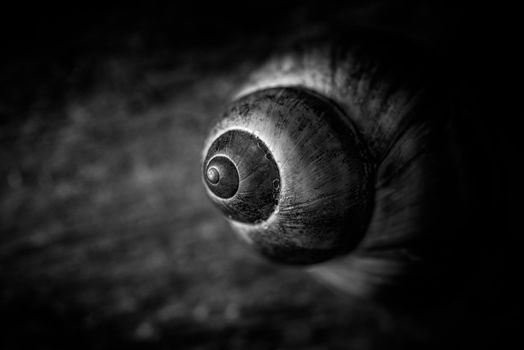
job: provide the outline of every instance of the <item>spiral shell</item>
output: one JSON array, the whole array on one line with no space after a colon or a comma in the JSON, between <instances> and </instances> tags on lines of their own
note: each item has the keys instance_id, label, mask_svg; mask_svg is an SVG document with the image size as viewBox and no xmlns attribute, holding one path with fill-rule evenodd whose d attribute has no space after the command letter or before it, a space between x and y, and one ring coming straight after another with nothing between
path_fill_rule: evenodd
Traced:
<instances>
[{"instance_id":1,"label":"spiral shell","mask_svg":"<svg viewBox=\"0 0 524 350\"><path fill-rule=\"evenodd\" d=\"M465 232L475 207L472 185L466 181L464 147L459 143L450 100L445 94L433 62L423 51L401 42L373 36L357 40L350 35L341 39L311 41L276 56L251 75L239 91L235 100L211 134L204 151L204 177L210 198L229 218L234 231L268 257L281 262L304 264L317 263L308 268L312 274L346 292L356 295L369 295L393 285L410 285L427 288L441 284L444 275L460 277L462 253L470 237ZM219 156L229 157L239 173L239 188L232 198L222 198L213 193L208 172L213 158ZM255 153L259 159L263 153L269 156L262 162L245 160ZM244 133L249 142L240 147L236 135ZM254 192L267 200L239 200L244 197L252 198ZM234 141L217 148L216 144L229 137ZM259 171L268 176L256 175L250 182L248 174ZM280 184L278 188L269 186L270 181ZM257 152L253 144L263 144Z\"/></svg>"},{"instance_id":2,"label":"spiral shell","mask_svg":"<svg viewBox=\"0 0 524 350\"><path fill-rule=\"evenodd\" d=\"M223 119L211 134L204 159L203 176L211 200L231 221L237 232L266 256L278 261L298 264L319 262L352 249L362 236L368 221L371 202L370 168L356 132L351 124L331 102L309 91L297 88L272 88L255 92L237 100L230 106Z\"/></svg>"}]
</instances>

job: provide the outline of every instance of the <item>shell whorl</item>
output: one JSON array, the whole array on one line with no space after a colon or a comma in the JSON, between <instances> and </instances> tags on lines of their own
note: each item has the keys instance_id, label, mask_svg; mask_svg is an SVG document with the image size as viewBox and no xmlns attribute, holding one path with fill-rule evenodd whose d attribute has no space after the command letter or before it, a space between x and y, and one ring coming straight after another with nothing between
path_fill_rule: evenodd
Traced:
<instances>
[{"instance_id":1,"label":"shell whorl","mask_svg":"<svg viewBox=\"0 0 524 350\"><path fill-rule=\"evenodd\" d=\"M365 159L365 154L356 132L350 122L331 102L312 92L294 87L282 87L261 90L238 99L229 107L222 120L212 133L205 149L203 172L208 193L213 203L228 217L238 233L265 255L276 261L298 264L321 262L352 249L362 237L368 220L372 201L370 182L371 169ZM218 157L228 158L237 168L239 179L238 190L231 198L223 198L216 194L207 176L208 171L213 168L212 161Z\"/></svg>"}]
</instances>

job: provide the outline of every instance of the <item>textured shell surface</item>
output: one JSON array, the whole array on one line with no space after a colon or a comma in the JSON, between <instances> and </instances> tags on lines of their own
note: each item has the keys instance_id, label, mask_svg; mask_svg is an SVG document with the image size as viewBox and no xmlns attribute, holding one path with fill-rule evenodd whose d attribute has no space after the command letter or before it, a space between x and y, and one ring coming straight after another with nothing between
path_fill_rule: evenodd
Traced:
<instances>
[{"instance_id":1,"label":"textured shell surface","mask_svg":"<svg viewBox=\"0 0 524 350\"><path fill-rule=\"evenodd\" d=\"M250 223L231 220L231 225L242 238L264 254L278 261L303 264L315 263L307 268L312 274L346 292L357 295L370 295L399 280L406 280L405 284L429 285L452 264L454 250L459 250L463 241L455 236L474 209L461 202L469 188L459 181L465 177L455 165L463 160L462 150L457 147L451 131L454 117L451 99L439 92L441 82L435 73L434 61L423 51L407 43L370 36L376 40L333 39L313 41L289 49L272 58L251 74L233 97L233 102L211 133L204 149L204 159L212 142L222 134L234 130L241 130L252 134L266 145L279 168L279 200L269 218ZM449 259L434 271L435 261Z\"/></svg>"}]
</instances>

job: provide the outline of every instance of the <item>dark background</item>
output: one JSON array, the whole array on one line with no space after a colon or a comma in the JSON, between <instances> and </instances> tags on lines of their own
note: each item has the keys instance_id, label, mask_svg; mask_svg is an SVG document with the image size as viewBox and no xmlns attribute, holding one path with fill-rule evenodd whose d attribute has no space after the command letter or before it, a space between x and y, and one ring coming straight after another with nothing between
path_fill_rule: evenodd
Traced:
<instances>
[{"instance_id":1,"label":"dark background","mask_svg":"<svg viewBox=\"0 0 524 350\"><path fill-rule=\"evenodd\" d=\"M183 4L158 2L139 5L79 3L66 5L19 4L3 7L0 16L0 327L0 348L155 348L244 349L388 349L499 346L521 330L521 297L515 286L520 276L513 204L519 202L511 189L516 180L509 167L516 158L511 132L517 119L504 111L509 90L498 78L504 74L507 35L499 24L495 4L483 8L427 1L360 1L345 3L321 1L252 2L216 4L194 1ZM233 91L247 74L291 37L303 32L345 23L397 33L437 52L452 69L448 77L450 86L466 83L468 103L479 105L478 121L490 127L486 144L496 156L497 164L486 163L485 171L492 175L496 196L488 201L495 224L493 244L505 249L486 257L486 261L503 262L497 269L487 270L485 282L475 286L480 293L464 295L440 308L414 311L353 299L328 289L301 270L268 264L239 243L205 197L200 177L201 148L204 138ZM474 309L460 307L466 299L476 300ZM457 318L471 323L456 324Z\"/></svg>"}]
</instances>

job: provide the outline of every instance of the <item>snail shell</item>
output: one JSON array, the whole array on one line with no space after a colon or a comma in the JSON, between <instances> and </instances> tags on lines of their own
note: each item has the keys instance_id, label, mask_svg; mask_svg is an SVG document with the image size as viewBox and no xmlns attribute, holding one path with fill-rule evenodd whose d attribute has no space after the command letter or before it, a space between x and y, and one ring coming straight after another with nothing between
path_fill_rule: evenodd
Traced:
<instances>
[{"instance_id":1,"label":"snail shell","mask_svg":"<svg viewBox=\"0 0 524 350\"><path fill-rule=\"evenodd\" d=\"M409 46L387 38L356 40L345 38L341 40L319 40L295 47L275 57L252 74L209 137L204 149L203 176L210 199L228 218L235 231L256 249L273 260L298 264L313 264L307 269L323 280L350 294L367 295L378 293L390 285L412 283L429 288L440 283L443 275L452 270L458 273L463 267L454 264L467 239L467 223L475 208L471 201L465 202L471 187L462 171L463 151L457 144L450 100L442 92L438 72L424 53Z\"/></svg>"},{"instance_id":2,"label":"snail shell","mask_svg":"<svg viewBox=\"0 0 524 350\"><path fill-rule=\"evenodd\" d=\"M330 101L304 89L294 88L271 88L252 93L237 100L229 107L223 119L211 134L204 159L203 176L211 200L232 221L232 225L240 235L268 257L281 262L300 264L321 262L352 249L362 236L368 221L372 199L370 181L371 167L367 163L357 134L350 122Z\"/></svg>"}]
</instances>

